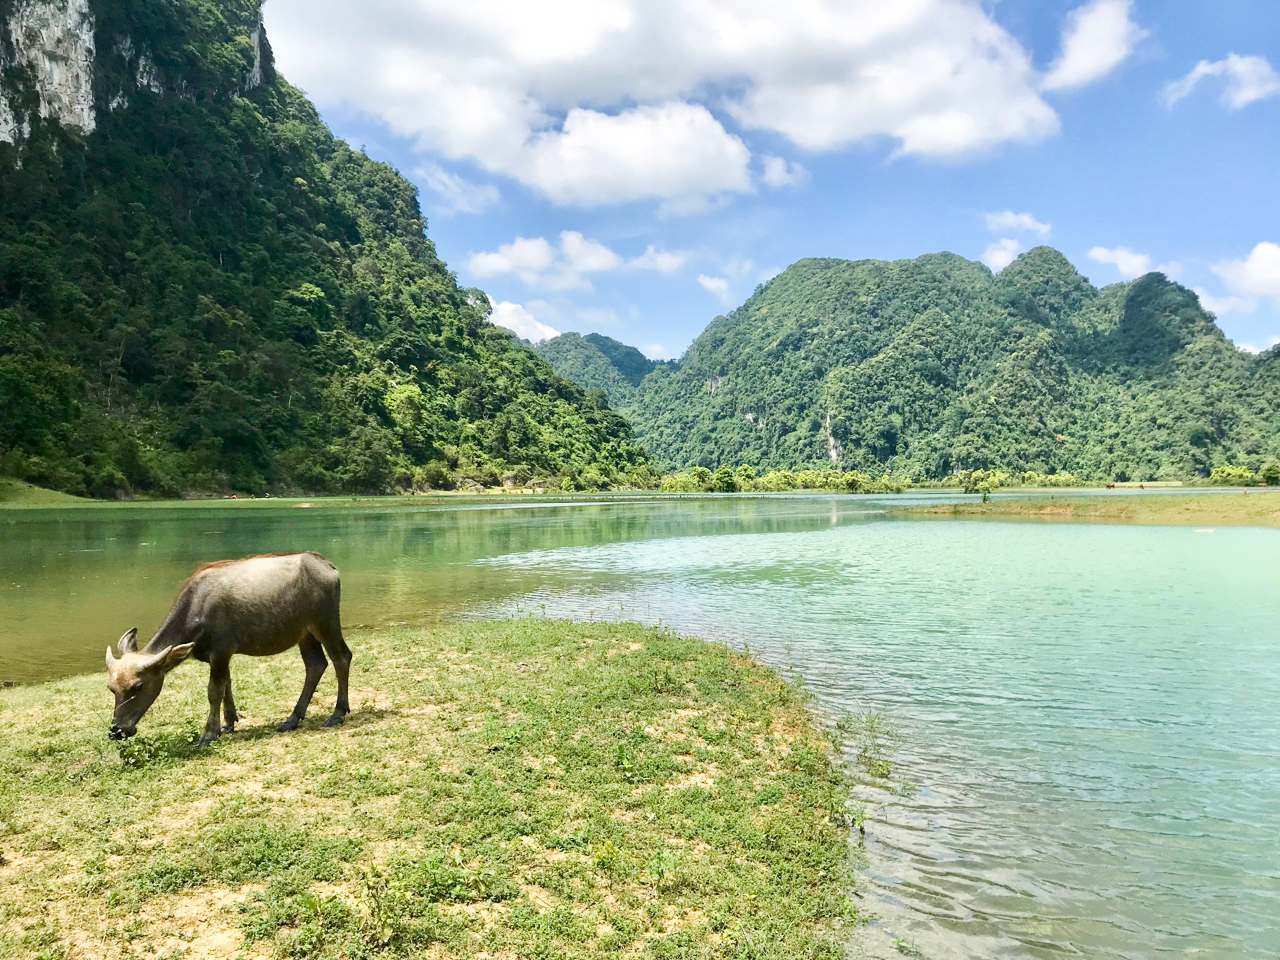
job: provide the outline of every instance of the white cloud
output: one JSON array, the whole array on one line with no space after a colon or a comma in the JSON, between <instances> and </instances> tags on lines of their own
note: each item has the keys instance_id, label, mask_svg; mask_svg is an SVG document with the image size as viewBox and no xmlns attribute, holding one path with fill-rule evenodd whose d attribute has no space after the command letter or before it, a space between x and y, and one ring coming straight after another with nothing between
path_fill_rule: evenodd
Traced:
<instances>
[{"instance_id":1,"label":"white cloud","mask_svg":"<svg viewBox=\"0 0 1280 960\"><path fill-rule=\"evenodd\" d=\"M1256 245L1247 258L1240 260L1224 260L1212 265L1211 269L1220 276L1234 293L1248 297L1263 297L1280 299L1280 245L1269 242L1261 242Z\"/></svg>"},{"instance_id":2,"label":"white cloud","mask_svg":"<svg viewBox=\"0 0 1280 960\"><path fill-rule=\"evenodd\" d=\"M781 157L770 155L765 155L761 157L763 165L761 180L765 185L774 188L779 188L798 185L808 180L808 171L800 164L790 162Z\"/></svg>"},{"instance_id":3,"label":"white cloud","mask_svg":"<svg viewBox=\"0 0 1280 960\"><path fill-rule=\"evenodd\" d=\"M699 284L707 291L717 297L723 304L727 305L732 302L732 296L730 292L728 280L723 277L709 276L701 273L697 279Z\"/></svg>"},{"instance_id":4,"label":"white cloud","mask_svg":"<svg viewBox=\"0 0 1280 960\"><path fill-rule=\"evenodd\" d=\"M959 157L1006 143L1036 141L1057 132L1059 119L1040 94L1041 79L1025 49L975 0L547 0L533 5L526 0L368 0L355 7L345 0L271 0L265 11L280 69L327 110L350 110L377 118L425 154L470 163L523 184L559 204L579 207L656 200L668 214L696 209L755 188L751 150L731 126L780 136L805 149L828 150L887 139L898 153L934 158ZM1078 13L1068 37L1111 36L1088 28L1129 7L1118 0L1096 0ZM758 182L770 187L797 180L801 167L762 155L754 165ZM1082 70L1082 40L1069 40L1058 75L1085 76L1117 55L1109 51Z\"/></svg>"},{"instance_id":5,"label":"white cloud","mask_svg":"<svg viewBox=\"0 0 1280 960\"><path fill-rule=\"evenodd\" d=\"M1042 80L1042 89L1048 91L1075 89L1096 81L1110 72L1127 58L1135 47L1147 34L1131 18L1132 0L1091 0L1069 14L1063 33L1061 53Z\"/></svg>"},{"instance_id":6,"label":"white cloud","mask_svg":"<svg viewBox=\"0 0 1280 960\"><path fill-rule=\"evenodd\" d=\"M1249 344L1238 344L1239 349L1252 354L1258 354L1270 349L1280 344L1280 337L1270 337L1265 341L1265 345L1261 347Z\"/></svg>"},{"instance_id":7,"label":"white cloud","mask_svg":"<svg viewBox=\"0 0 1280 960\"><path fill-rule=\"evenodd\" d=\"M555 290L567 288L553 281L553 267L557 265L557 254L548 241L543 237L531 238L517 237L513 242L499 246L497 251L471 254L467 262L468 270L480 277L486 277L505 274L515 274L528 286ZM563 271L554 271L558 277Z\"/></svg>"},{"instance_id":8,"label":"white cloud","mask_svg":"<svg viewBox=\"0 0 1280 960\"><path fill-rule=\"evenodd\" d=\"M1115 266L1122 276L1126 279L1134 279L1152 271L1152 261L1149 256L1135 252L1126 247L1106 248L1099 246L1089 250L1087 256L1094 261Z\"/></svg>"},{"instance_id":9,"label":"white cloud","mask_svg":"<svg viewBox=\"0 0 1280 960\"><path fill-rule=\"evenodd\" d=\"M614 270L622 265L622 258L602 243L585 238L579 231L562 231L561 236L561 247L569 268L576 273L605 272Z\"/></svg>"},{"instance_id":10,"label":"white cloud","mask_svg":"<svg viewBox=\"0 0 1280 960\"><path fill-rule=\"evenodd\" d=\"M683 267L690 257L690 253L683 251L666 251L658 249L655 245L650 244L644 253L628 262L628 267L635 269L650 270L669 275L675 273Z\"/></svg>"},{"instance_id":11,"label":"white cloud","mask_svg":"<svg viewBox=\"0 0 1280 960\"><path fill-rule=\"evenodd\" d=\"M645 356L652 360L664 361L673 359L671 352L663 345L659 343L643 344L639 349Z\"/></svg>"},{"instance_id":12,"label":"white cloud","mask_svg":"<svg viewBox=\"0 0 1280 960\"><path fill-rule=\"evenodd\" d=\"M1221 100L1230 110L1238 110L1253 102L1280 95L1280 75L1263 56L1242 56L1232 53L1222 60L1210 62L1202 60L1184 77L1165 86L1162 92L1162 100L1168 108L1191 94L1201 81L1207 78L1221 78L1225 81Z\"/></svg>"},{"instance_id":13,"label":"white cloud","mask_svg":"<svg viewBox=\"0 0 1280 960\"><path fill-rule=\"evenodd\" d=\"M490 184L477 184L449 172L437 164L425 164L416 171L418 178L444 201L444 213L479 214L497 204L501 196L498 188Z\"/></svg>"},{"instance_id":14,"label":"white cloud","mask_svg":"<svg viewBox=\"0 0 1280 960\"><path fill-rule=\"evenodd\" d=\"M580 231L561 231L557 246L542 237L532 238L519 237L491 252L472 253L466 262L467 270L481 278L510 274L517 276L529 288L552 292L594 289L587 274L611 272L623 268L672 274L681 269L691 256L686 251L666 251L650 244L642 255L627 260L603 243L586 237Z\"/></svg>"},{"instance_id":15,"label":"white cloud","mask_svg":"<svg viewBox=\"0 0 1280 960\"><path fill-rule=\"evenodd\" d=\"M981 260L994 272L999 272L1012 263L1023 250L1022 244L1014 238L1003 238L989 245L981 256Z\"/></svg>"},{"instance_id":16,"label":"white cloud","mask_svg":"<svg viewBox=\"0 0 1280 960\"><path fill-rule=\"evenodd\" d=\"M1002 212L989 212L984 215L987 228L991 233L1013 232L1033 232L1045 237L1050 233L1051 225L1038 220L1030 213L1016 213L1010 210L1006 210Z\"/></svg>"},{"instance_id":17,"label":"white cloud","mask_svg":"<svg viewBox=\"0 0 1280 960\"><path fill-rule=\"evenodd\" d=\"M752 190L749 172L750 152L741 139L728 133L704 106L676 102L636 108L614 116L592 110L574 109L569 112L560 131L541 132L530 143L518 166L506 170L553 201L566 206L597 206L654 198L677 205L724 193L740 193Z\"/></svg>"},{"instance_id":18,"label":"white cloud","mask_svg":"<svg viewBox=\"0 0 1280 960\"><path fill-rule=\"evenodd\" d=\"M490 317L491 322L513 331L521 338L535 342L553 338L560 335L559 331L537 320L527 308L519 304L507 301L496 302L491 299L492 311Z\"/></svg>"},{"instance_id":19,"label":"white cloud","mask_svg":"<svg viewBox=\"0 0 1280 960\"><path fill-rule=\"evenodd\" d=\"M1249 297L1237 297L1233 296L1217 297L1200 288L1195 288L1194 291L1204 308L1218 316L1231 313L1253 313L1257 308L1257 301Z\"/></svg>"}]
</instances>

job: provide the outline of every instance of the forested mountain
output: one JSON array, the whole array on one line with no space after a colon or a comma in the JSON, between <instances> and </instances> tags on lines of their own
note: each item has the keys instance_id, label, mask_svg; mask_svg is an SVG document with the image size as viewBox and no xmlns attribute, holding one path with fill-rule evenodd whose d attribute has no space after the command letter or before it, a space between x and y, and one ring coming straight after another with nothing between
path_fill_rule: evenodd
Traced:
<instances>
[{"instance_id":1,"label":"forested mountain","mask_svg":"<svg viewBox=\"0 0 1280 960\"><path fill-rule=\"evenodd\" d=\"M487 320L490 302L480 291L460 289L428 240L414 188L392 170L333 138L307 100L275 72L257 0L0 0L0 472L71 492L110 496L124 493L235 490L382 491L395 486L550 477L574 487L648 479L649 470L627 424Z\"/></svg>"},{"instance_id":2,"label":"forested mountain","mask_svg":"<svg viewBox=\"0 0 1280 960\"><path fill-rule=\"evenodd\" d=\"M1241 352L1226 339L1194 294L1157 273L1097 291L1057 251L1042 246L1025 254L997 276L980 264L946 253L893 263L802 260L758 290L741 308L712 322L677 365L657 367L619 408L631 418L651 456L664 469L744 463L758 470L830 467L935 480L958 470L988 468L1045 473L1069 472L1092 480L1203 476L1226 462L1256 467L1280 453L1280 348L1257 357Z\"/></svg>"},{"instance_id":3,"label":"forested mountain","mask_svg":"<svg viewBox=\"0 0 1280 960\"><path fill-rule=\"evenodd\" d=\"M567 333L534 345L535 352L549 362L558 373L590 390L603 390L610 405L616 408L634 404L636 389L644 378L661 363L649 359L637 349L609 337L594 333L585 334Z\"/></svg>"}]
</instances>

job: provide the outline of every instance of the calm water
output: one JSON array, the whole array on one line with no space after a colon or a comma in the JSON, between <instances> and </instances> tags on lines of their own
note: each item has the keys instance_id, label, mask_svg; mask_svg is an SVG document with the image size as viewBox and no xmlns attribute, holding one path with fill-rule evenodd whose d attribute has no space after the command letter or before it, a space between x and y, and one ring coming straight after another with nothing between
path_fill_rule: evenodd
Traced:
<instances>
[{"instance_id":1,"label":"calm water","mask_svg":"<svg viewBox=\"0 0 1280 960\"><path fill-rule=\"evenodd\" d=\"M516 611L656 621L749 646L770 662L796 670L829 711L877 707L908 729L907 744L895 758L910 793L863 791L870 808L866 905L883 918L882 927L930 957L1280 957L1280 532L958 521L887 521L874 498L797 498L664 501L512 508L194 509L30 513L0 517L0 680L98 669L103 647L128 626L155 629L181 579L201 560L271 550L317 548L343 569L345 623L429 622L442 616Z\"/></svg>"}]
</instances>

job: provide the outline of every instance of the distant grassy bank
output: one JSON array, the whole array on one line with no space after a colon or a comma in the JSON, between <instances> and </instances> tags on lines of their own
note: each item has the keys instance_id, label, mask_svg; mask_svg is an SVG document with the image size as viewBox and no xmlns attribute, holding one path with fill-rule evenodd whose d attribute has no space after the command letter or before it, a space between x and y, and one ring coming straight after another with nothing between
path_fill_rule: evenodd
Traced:
<instances>
[{"instance_id":1,"label":"distant grassy bank","mask_svg":"<svg viewBox=\"0 0 1280 960\"><path fill-rule=\"evenodd\" d=\"M105 739L110 703L101 675L0 691L0 958L123 958L614 957L842 958L840 927L852 922L846 779L832 762L833 744L813 723L800 691L740 654L663 630L529 620L353 636L352 715L341 729L322 729L334 692L331 673L322 683L304 729L282 736L273 729L290 708L303 680L297 655L235 661L240 728L201 752L188 745L205 714L203 664L176 670L135 740L118 745Z\"/></svg>"},{"instance_id":2,"label":"distant grassy bank","mask_svg":"<svg viewBox=\"0 0 1280 960\"><path fill-rule=\"evenodd\" d=\"M35 486L15 479L0 477L0 506L38 506L83 503L94 503L89 500Z\"/></svg>"},{"instance_id":3,"label":"distant grassy bank","mask_svg":"<svg viewBox=\"0 0 1280 960\"><path fill-rule=\"evenodd\" d=\"M987 503L972 502L900 508L896 513L918 516L1021 518L1048 520L1083 521L1091 520L1156 525L1280 527L1280 491L1260 489L1216 494L1166 494L1147 496L1045 496L1014 499L997 499Z\"/></svg>"}]
</instances>

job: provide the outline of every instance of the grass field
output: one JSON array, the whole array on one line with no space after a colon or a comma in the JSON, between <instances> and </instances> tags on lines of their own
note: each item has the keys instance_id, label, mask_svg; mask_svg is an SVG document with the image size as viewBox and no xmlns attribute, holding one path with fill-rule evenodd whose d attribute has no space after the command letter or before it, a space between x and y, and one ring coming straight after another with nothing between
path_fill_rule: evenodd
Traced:
<instances>
[{"instance_id":1,"label":"grass field","mask_svg":"<svg viewBox=\"0 0 1280 960\"><path fill-rule=\"evenodd\" d=\"M303 668L295 654L233 663L240 728L203 751L189 745L206 714L204 665L189 663L175 672L135 738L120 745L105 738L111 710L103 675L0 691L0 959L467 957L842 958L843 928L853 923L849 791L829 736L816 726L800 691L745 656L661 629L530 620L353 636L352 714L340 729L322 729L335 691L328 673L302 730L275 733L300 689Z\"/></svg>"},{"instance_id":2,"label":"grass field","mask_svg":"<svg viewBox=\"0 0 1280 960\"><path fill-rule=\"evenodd\" d=\"M1209 494L1175 494L1120 496L1041 496L1012 499L996 499L986 503L973 502L903 508L898 512L915 516L936 516L957 517L1116 522L1153 525L1280 527L1280 491L1259 489Z\"/></svg>"},{"instance_id":3,"label":"grass field","mask_svg":"<svg viewBox=\"0 0 1280 960\"><path fill-rule=\"evenodd\" d=\"M59 505L94 502L32 485L15 479L0 477L0 507L11 506L29 507L34 506Z\"/></svg>"}]
</instances>

